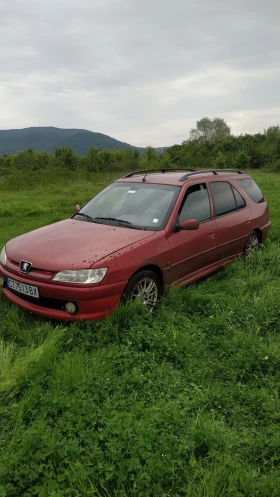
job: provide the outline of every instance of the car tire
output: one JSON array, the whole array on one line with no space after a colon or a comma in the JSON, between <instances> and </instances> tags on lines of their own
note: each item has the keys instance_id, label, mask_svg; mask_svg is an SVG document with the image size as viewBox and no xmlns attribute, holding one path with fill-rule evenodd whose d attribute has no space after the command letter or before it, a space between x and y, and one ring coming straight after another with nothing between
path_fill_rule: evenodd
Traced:
<instances>
[{"instance_id":1,"label":"car tire","mask_svg":"<svg viewBox=\"0 0 280 497\"><path fill-rule=\"evenodd\" d=\"M253 231L248 237L244 247L243 254L246 257L251 257L251 256L254 252L258 251L260 246L260 242L258 234L257 235L256 231Z\"/></svg>"},{"instance_id":2,"label":"car tire","mask_svg":"<svg viewBox=\"0 0 280 497\"><path fill-rule=\"evenodd\" d=\"M122 301L125 302L129 300L135 300L137 297L145 305L151 310L155 307L162 294L162 286L159 278L156 273L150 270L142 270L132 276L127 285L123 293L122 297Z\"/></svg>"}]
</instances>

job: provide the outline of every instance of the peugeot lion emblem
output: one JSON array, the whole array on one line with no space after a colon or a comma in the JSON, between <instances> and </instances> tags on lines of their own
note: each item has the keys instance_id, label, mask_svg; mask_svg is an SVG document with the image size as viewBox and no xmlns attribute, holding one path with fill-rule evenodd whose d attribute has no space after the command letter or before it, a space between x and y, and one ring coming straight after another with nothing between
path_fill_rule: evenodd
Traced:
<instances>
[{"instance_id":1,"label":"peugeot lion emblem","mask_svg":"<svg viewBox=\"0 0 280 497\"><path fill-rule=\"evenodd\" d=\"M25 261L20 261L20 272L24 274L28 274L32 266L32 263Z\"/></svg>"}]
</instances>

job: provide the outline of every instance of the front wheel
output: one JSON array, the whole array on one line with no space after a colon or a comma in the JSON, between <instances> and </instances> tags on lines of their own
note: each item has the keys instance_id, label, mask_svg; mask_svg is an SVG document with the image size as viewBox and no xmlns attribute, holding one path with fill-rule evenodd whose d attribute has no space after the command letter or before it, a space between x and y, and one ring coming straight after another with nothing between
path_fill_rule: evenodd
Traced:
<instances>
[{"instance_id":1,"label":"front wheel","mask_svg":"<svg viewBox=\"0 0 280 497\"><path fill-rule=\"evenodd\" d=\"M259 238L256 232L254 230L249 236L246 242L243 253L245 257L249 257L255 252L259 250L260 243Z\"/></svg>"},{"instance_id":2,"label":"front wheel","mask_svg":"<svg viewBox=\"0 0 280 497\"><path fill-rule=\"evenodd\" d=\"M162 292L161 284L159 278L153 271L149 270L142 270L135 274L129 281L123 293L123 301L138 299L151 310L153 309L161 296Z\"/></svg>"}]
</instances>

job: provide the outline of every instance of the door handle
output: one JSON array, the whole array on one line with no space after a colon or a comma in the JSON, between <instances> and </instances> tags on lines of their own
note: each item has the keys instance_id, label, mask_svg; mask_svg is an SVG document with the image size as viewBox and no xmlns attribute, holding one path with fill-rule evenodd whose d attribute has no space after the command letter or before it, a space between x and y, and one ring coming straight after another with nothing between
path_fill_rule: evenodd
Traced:
<instances>
[{"instance_id":1,"label":"door handle","mask_svg":"<svg viewBox=\"0 0 280 497\"><path fill-rule=\"evenodd\" d=\"M216 237L215 236L215 232L213 229L208 231L208 236L212 238Z\"/></svg>"},{"instance_id":2,"label":"door handle","mask_svg":"<svg viewBox=\"0 0 280 497\"><path fill-rule=\"evenodd\" d=\"M249 217L245 218L245 220L246 224L250 224L251 219L252 218Z\"/></svg>"}]
</instances>

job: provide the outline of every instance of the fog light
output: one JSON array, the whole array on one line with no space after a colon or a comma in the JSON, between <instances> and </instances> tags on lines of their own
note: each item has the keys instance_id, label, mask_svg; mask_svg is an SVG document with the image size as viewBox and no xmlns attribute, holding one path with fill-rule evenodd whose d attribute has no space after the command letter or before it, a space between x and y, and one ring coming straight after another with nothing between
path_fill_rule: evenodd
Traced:
<instances>
[{"instance_id":1,"label":"fog light","mask_svg":"<svg viewBox=\"0 0 280 497\"><path fill-rule=\"evenodd\" d=\"M1 288L4 284L4 280L1 276L0 278L0 286Z\"/></svg>"},{"instance_id":2,"label":"fog light","mask_svg":"<svg viewBox=\"0 0 280 497\"><path fill-rule=\"evenodd\" d=\"M73 315L77 312L78 308L77 304L73 302L67 302L65 305L65 309L69 314Z\"/></svg>"}]
</instances>

